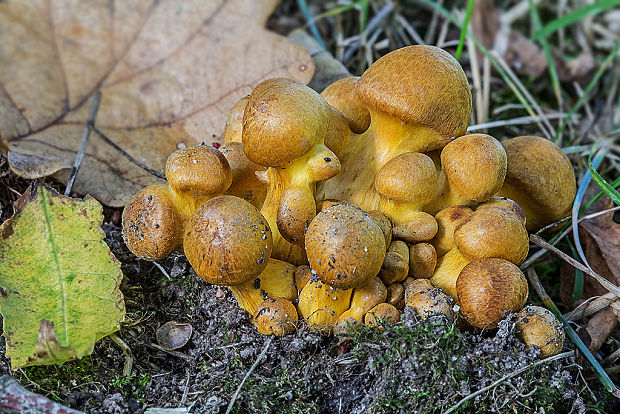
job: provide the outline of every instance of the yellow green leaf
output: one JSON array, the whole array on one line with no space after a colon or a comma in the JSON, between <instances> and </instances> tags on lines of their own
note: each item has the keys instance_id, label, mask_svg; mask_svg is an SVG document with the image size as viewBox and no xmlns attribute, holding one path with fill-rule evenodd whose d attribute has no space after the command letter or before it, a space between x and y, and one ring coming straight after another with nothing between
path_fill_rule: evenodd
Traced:
<instances>
[{"instance_id":1,"label":"yellow green leaf","mask_svg":"<svg viewBox=\"0 0 620 414\"><path fill-rule=\"evenodd\" d=\"M125 314L124 300L119 288L122 276L119 262L110 251L104 240L105 235L100 226L103 220L102 206L90 196L82 201L62 196L44 185L30 188L15 204L15 214L0 226L0 311L3 317L3 334L6 338L6 356L10 358L13 369L31 365L58 364L90 354L97 340L118 330Z\"/></svg>"}]
</instances>

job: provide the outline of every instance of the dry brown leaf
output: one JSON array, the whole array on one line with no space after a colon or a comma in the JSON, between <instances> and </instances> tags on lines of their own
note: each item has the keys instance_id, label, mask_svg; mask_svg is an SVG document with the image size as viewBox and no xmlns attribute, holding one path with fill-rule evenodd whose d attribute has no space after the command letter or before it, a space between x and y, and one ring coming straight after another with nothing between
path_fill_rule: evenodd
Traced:
<instances>
[{"instance_id":1,"label":"dry brown leaf","mask_svg":"<svg viewBox=\"0 0 620 414\"><path fill-rule=\"evenodd\" d=\"M0 129L8 136L9 146L8 158L13 170L24 177L33 178L57 173L59 178L66 180L78 148L93 95L97 89L102 93L96 125L133 157L155 169L162 169L169 154L180 146L219 141L228 111L239 97L249 93L256 84L265 78L281 76L292 77L306 83L310 81L314 67L307 50L264 29L263 24L276 5L278 0L165 1L147 0L87 1L68 0L48 1L44 0L10 1L0 3ZM144 186L156 182L156 178L129 162L93 133L74 190L91 194L104 203L113 206L122 206L129 196Z\"/></svg>"}]
</instances>

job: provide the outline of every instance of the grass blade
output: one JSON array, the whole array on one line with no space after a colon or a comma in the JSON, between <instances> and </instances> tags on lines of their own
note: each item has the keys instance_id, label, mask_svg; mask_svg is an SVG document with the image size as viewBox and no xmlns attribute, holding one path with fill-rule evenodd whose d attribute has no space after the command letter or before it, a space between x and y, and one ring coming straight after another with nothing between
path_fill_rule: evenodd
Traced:
<instances>
[{"instance_id":1,"label":"grass blade","mask_svg":"<svg viewBox=\"0 0 620 414\"><path fill-rule=\"evenodd\" d=\"M462 25L459 39L459 43L455 55L455 59L459 60L464 44L468 29L469 24L473 10L474 5L476 0L469 0L466 11L466 16L465 14L463 25Z\"/></svg>"},{"instance_id":2,"label":"grass blade","mask_svg":"<svg viewBox=\"0 0 620 414\"><path fill-rule=\"evenodd\" d=\"M550 48L546 36L541 36L539 40L543 49L546 58L554 92L559 106L562 107L562 100L561 89L559 79L553 58L552 59ZM539 14L535 4L534 4L533 0L528 0L530 9L531 16L535 30L539 30L541 26L541 22Z\"/></svg>"},{"instance_id":3,"label":"grass blade","mask_svg":"<svg viewBox=\"0 0 620 414\"><path fill-rule=\"evenodd\" d=\"M592 157L594 150L594 146L589 156L588 161L588 168L594 182L598 185L602 192L608 196L616 205L620 205L620 193L616 190L612 184L610 184L602 178L596 169L592 162ZM613 182L615 183L618 179Z\"/></svg>"},{"instance_id":4,"label":"grass blade","mask_svg":"<svg viewBox=\"0 0 620 414\"><path fill-rule=\"evenodd\" d=\"M324 49L325 45L323 40L320 34L313 18L309 10L306 0L297 0L298 5L308 24L311 32L313 36L321 48Z\"/></svg>"},{"instance_id":5,"label":"grass blade","mask_svg":"<svg viewBox=\"0 0 620 414\"><path fill-rule=\"evenodd\" d=\"M597 14L610 8L620 5L620 0L602 0L600 1L595 1L593 4L582 7L572 12L562 16L548 23L533 36L533 40L539 40L544 37L546 37L563 27L568 26L591 15Z\"/></svg>"}]
</instances>

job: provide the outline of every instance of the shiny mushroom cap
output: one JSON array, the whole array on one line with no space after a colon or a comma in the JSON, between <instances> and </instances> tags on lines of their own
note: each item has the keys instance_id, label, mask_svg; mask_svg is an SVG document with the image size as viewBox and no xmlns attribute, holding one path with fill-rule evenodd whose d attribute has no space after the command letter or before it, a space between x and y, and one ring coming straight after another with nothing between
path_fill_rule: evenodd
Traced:
<instances>
[{"instance_id":1,"label":"shiny mushroom cap","mask_svg":"<svg viewBox=\"0 0 620 414\"><path fill-rule=\"evenodd\" d=\"M182 218L178 215L175 207L171 199L172 195L168 186L164 184L155 184L147 187L134 194L128 202L123 211L122 219L123 235L124 241L131 252L139 258L152 261L163 259L182 244L183 225Z\"/></svg>"},{"instance_id":2,"label":"shiny mushroom cap","mask_svg":"<svg viewBox=\"0 0 620 414\"><path fill-rule=\"evenodd\" d=\"M277 297L278 298L267 298L258 308L253 318L253 322L259 332L264 335L268 335L283 336L296 330L298 320L297 311L295 307L291 301L286 299Z\"/></svg>"},{"instance_id":3,"label":"shiny mushroom cap","mask_svg":"<svg viewBox=\"0 0 620 414\"><path fill-rule=\"evenodd\" d=\"M265 167L259 165L249 160L245 154L241 142L230 142L223 145L219 148L220 152L225 156L230 166L232 174L232 184L225 193L242 198L258 208L262 207L267 191L267 186L258 177L255 173L264 171Z\"/></svg>"},{"instance_id":4,"label":"shiny mushroom cap","mask_svg":"<svg viewBox=\"0 0 620 414\"><path fill-rule=\"evenodd\" d=\"M471 259L477 259L485 257L492 257L503 258L515 264L521 264L527 256L529 249L529 237L520 216L512 211L502 207L488 207L475 211L467 220L457 228L454 234L455 244L463 255Z\"/></svg>"},{"instance_id":5,"label":"shiny mushroom cap","mask_svg":"<svg viewBox=\"0 0 620 414\"><path fill-rule=\"evenodd\" d=\"M230 166L225 156L218 150L210 146L196 146L178 150L171 154L167 160L165 171L166 178L170 187L175 194L184 199L200 200L207 197L223 194L232 185L232 174Z\"/></svg>"},{"instance_id":6,"label":"shiny mushroom cap","mask_svg":"<svg viewBox=\"0 0 620 414\"><path fill-rule=\"evenodd\" d=\"M470 134L458 138L446 145L441 153L442 168L445 173L451 189L463 199L478 202L486 201L496 193L502 185L506 174L507 162L506 154L501 144L493 137L483 134Z\"/></svg>"},{"instance_id":7,"label":"shiny mushroom cap","mask_svg":"<svg viewBox=\"0 0 620 414\"><path fill-rule=\"evenodd\" d=\"M294 80L282 78L264 80L253 90L246 105L243 118L243 144L245 153L250 160L260 165L272 167L283 166L307 153L316 145L322 143L330 125L333 116L333 111L330 105L317 93L305 85Z\"/></svg>"},{"instance_id":8,"label":"shiny mushroom cap","mask_svg":"<svg viewBox=\"0 0 620 414\"><path fill-rule=\"evenodd\" d=\"M226 121L223 139L223 143L238 142L242 142L243 122L243 115L249 96L244 96L237 101L231 110Z\"/></svg>"},{"instance_id":9,"label":"shiny mushroom cap","mask_svg":"<svg viewBox=\"0 0 620 414\"><path fill-rule=\"evenodd\" d=\"M380 303L367 312L364 318L364 322L367 326L374 327L382 327L382 325L392 325L398 323L400 320L400 313L398 309L393 305L388 303Z\"/></svg>"},{"instance_id":10,"label":"shiny mushroom cap","mask_svg":"<svg viewBox=\"0 0 620 414\"><path fill-rule=\"evenodd\" d=\"M367 130L370 124L370 115L367 109L355 93L355 87L359 78L357 77L348 77L336 81L330 85L321 92L321 96L333 107L343 114L347 121L350 129L355 133L359 134Z\"/></svg>"},{"instance_id":11,"label":"shiny mushroom cap","mask_svg":"<svg viewBox=\"0 0 620 414\"><path fill-rule=\"evenodd\" d=\"M525 277L518 267L507 260L496 258L485 258L474 260L464 267L457 279L456 288L461 312L465 318L472 326L484 329L494 329L507 314L516 312L523 307L528 295L528 286Z\"/></svg>"},{"instance_id":12,"label":"shiny mushroom cap","mask_svg":"<svg viewBox=\"0 0 620 414\"><path fill-rule=\"evenodd\" d=\"M576 193L576 181L574 171L568 158L556 144L544 138L535 136L520 136L501 142L507 154L508 165L505 183L498 193L517 202L524 211L527 217L527 227L529 231L534 231L563 218L569 216Z\"/></svg>"},{"instance_id":13,"label":"shiny mushroom cap","mask_svg":"<svg viewBox=\"0 0 620 414\"><path fill-rule=\"evenodd\" d=\"M221 196L209 200L199 207L186 225L185 235L183 244L186 257L198 275L209 283L221 285L236 285L257 277L264 270L268 263L271 255L273 241L271 231L265 219L255 207L242 199L232 196Z\"/></svg>"},{"instance_id":14,"label":"shiny mushroom cap","mask_svg":"<svg viewBox=\"0 0 620 414\"><path fill-rule=\"evenodd\" d=\"M454 232L459 226L468 220L473 213L471 208L464 206L452 206L439 211L435 216L438 226L438 230L435 236L430 242L435 248L439 258L450 251L454 245Z\"/></svg>"},{"instance_id":15,"label":"shiny mushroom cap","mask_svg":"<svg viewBox=\"0 0 620 414\"><path fill-rule=\"evenodd\" d=\"M375 187L381 195L394 201L401 202L410 202L416 205L423 205L429 202L435 197L437 185L437 176L435 166L431 158L424 154L413 152L406 152L393 158L384 165L377 174L375 180Z\"/></svg>"},{"instance_id":16,"label":"shiny mushroom cap","mask_svg":"<svg viewBox=\"0 0 620 414\"><path fill-rule=\"evenodd\" d=\"M528 305L519 312L515 325L518 334L521 340L528 346L532 346L540 350L540 358L546 358L561 353L565 339L565 333L562 324L554 314L548 309L532 305Z\"/></svg>"},{"instance_id":17,"label":"shiny mushroom cap","mask_svg":"<svg viewBox=\"0 0 620 414\"><path fill-rule=\"evenodd\" d=\"M308 259L311 267L322 281L334 287L345 289L351 289L365 284L380 271L386 251L385 240L382 230L375 220L366 212L349 204L338 204L325 209L315 217L308 227L305 238L305 243Z\"/></svg>"},{"instance_id":18,"label":"shiny mushroom cap","mask_svg":"<svg viewBox=\"0 0 620 414\"><path fill-rule=\"evenodd\" d=\"M358 81L355 90L360 99L369 109L374 117L377 112L398 119L406 124L421 125L434 132L436 144L425 150L440 148L450 139L465 134L471 113L472 99L468 81L462 68L456 59L446 51L433 46L414 45L393 51L374 62L364 73Z\"/></svg>"}]
</instances>

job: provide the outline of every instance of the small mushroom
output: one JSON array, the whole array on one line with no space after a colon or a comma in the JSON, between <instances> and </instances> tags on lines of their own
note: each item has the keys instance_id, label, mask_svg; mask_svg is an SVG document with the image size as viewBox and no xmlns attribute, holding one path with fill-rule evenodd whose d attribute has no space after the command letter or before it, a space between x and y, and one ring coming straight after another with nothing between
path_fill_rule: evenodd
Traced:
<instances>
[{"instance_id":1,"label":"small mushroom","mask_svg":"<svg viewBox=\"0 0 620 414\"><path fill-rule=\"evenodd\" d=\"M321 96L333 107L343 114L348 123L350 130L357 134L360 134L367 130L370 124L370 113L366 107L355 93L355 86L359 78L357 77L348 77L336 81L330 85L321 92Z\"/></svg>"},{"instance_id":2,"label":"small mushroom","mask_svg":"<svg viewBox=\"0 0 620 414\"><path fill-rule=\"evenodd\" d=\"M408 275L414 278L423 278L428 279L433 275L437 262L437 254L435 248L430 243L414 243L409 248L409 268Z\"/></svg>"},{"instance_id":3,"label":"small mushroom","mask_svg":"<svg viewBox=\"0 0 620 414\"><path fill-rule=\"evenodd\" d=\"M253 288L253 283L247 283L255 280L265 269L269 263L272 249L272 233L266 220L254 206L239 198L232 196L220 196L208 201L198 208L187 224L184 239L184 251L189 262L200 277L209 283L229 286L237 298L255 298L251 303L262 299L260 291ZM253 314L251 305L246 305L244 299L239 305Z\"/></svg>"},{"instance_id":4,"label":"small mushroom","mask_svg":"<svg viewBox=\"0 0 620 414\"><path fill-rule=\"evenodd\" d=\"M543 359L561 353L565 339L565 333L562 324L554 314L548 309L532 305L528 305L521 310L517 317L515 325L519 338L528 346L534 347L540 350L540 358Z\"/></svg>"},{"instance_id":5,"label":"small mushroom","mask_svg":"<svg viewBox=\"0 0 620 414\"><path fill-rule=\"evenodd\" d=\"M304 287L300 295L298 307L302 316L307 319L309 324L323 328L335 324L341 314L349 308L352 289L365 285L379 272L385 255L385 240L382 230L374 219L367 213L349 204L337 204L321 211L313 220L307 230L305 244L310 266L316 273L318 281L312 281Z\"/></svg>"},{"instance_id":6,"label":"small mushroom","mask_svg":"<svg viewBox=\"0 0 620 414\"><path fill-rule=\"evenodd\" d=\"M436 251L437 257L441 257L450 251L454 245L454 232L459 226L469 219L469 217L473 214L473 210L466 206L452 206L439 211L435 216L438 226L438 230L435 236L430 242L434 247Z\"/></svg>"},{"instance_id":7,"label":"small mushroom","mask_svg":"<svg viewBox=\"0 0 620 414\"><path fill-rule=\"evenodd\" d=\"M441 164L442 168L439 178L438 192L432 201L424 207L424 211L434 214L447 207L458 205L471 205L488 200L499 190L505 180L507 161L506 154L501 144L493 137L483 134L470 134L458 138L446 145L441 152Z\"/></svg>"},{"instance_id":8,"label":"small mushroom","mask_svg":"<svg viewBox=\"0 0 620 414\"><path fill-rule=\"evenodd\" d=\"M246 156L243 150L243 144L240 142L230 142L223 145L219 148L220 152L225 156L230 166L232 174L232 184L225 193L239 197L247 201L259 209L261 208L266 196L267 189L266 184L261 181L256 173L266 172L266 168L258 165L249 160Z\"/></svg>"},{"instance_id":9,"label":"small mushroom","mask_svg":"<svg viewBox=\"0 0 620 414\"><path fill-rule=\"evenodd\" d=\"M379 276L382 282L387 286L395 282L399 282L405 279L409 272L409 265L410 261L409 254L409 247L402 240L395 240L390 245L386 253L385 257Z\"/></svg>"},{"instance_id":10,"label":"small mushroom","mask_svg":"<svg viewBox=\"0 0 620 414\"><path fill-rule=\"evenodd\" d=\"M413 152L408 152L395 157L389 161L378 171L375 182L375 187L380 196L380 210L388 216L393 225L392 232L394 237L409 242L416 242L429 240L433 238L437 231L437 223L434 217L422 211L422 207L434 198L437 186L437 177L434 163L427 155Z\"/></svg>"},{"instance_id":11,"label":"small mushroom","mask_svg":"<svg viewBox=\"0 0 620 414\"><path fill-rule=\"evenodd\" d=\"M364 323L368 326L373 327L378 327L383 328L383 325L392 325L398 323L400 320L400 313L398 309L392 305L388 303L381 303L369 310L366 314L364 319Z\"/></svg>"},{"instance_id":12,"label":"small mushroom","mask_svg":"<svg viewBox=\"0 0 620 414\"><path fill-rule=\"evenodd\" d=\"M165 350L169 351L178 349L186 345L192 335L193 329L191 325L186 323L181 323L174 321L169 321L159 327L156 331L156 339L159 345Z\"/></svg>"},{"instance_id":13,"label":"small mushroom","mask_svg":"<svg viewBox=\"0 0 620 414\"><path fill-rule=\"evenodd\" d=\"M519 311L524 305L528 295L528 285L525 277L518 267L505 259L495 258L483 258L474 260L464 267L457 279L456 288L461 313L472 326L484 329L494 329L507 314Z\"/></svg>"},{"instance_id":14,"label":"small mushroom","mask_svg":"<svg viewBox=\"0 0 620 414\"><path fill-rule=\"evenodd\" d=\"M260 334L267 335L282 336L295 331L298 322L297 311L291 301L283 298L275 297L277 298L267 298L257 309L252 321Z\"/></svg>"},{"instance_id":15,"label":"small mushroom","mask_svg":"<svg viewBox=\"0 0 620 414\"><path fill-rule=\"evenodd\" d=\"M435 288L427 279L418 279L410 281L407 285L407 299L405 305L413 308L416 313L424 319L434 316L444 315L452 321L455 317L453 299L444 293L439 289Z\"/></svg>"},{"instance_id":16,"label":"small mushroom","mask_svg":"<svg viewBox=\"0 0 620 414\"><path fill-rule=\"evenodd\" d=\"M404 286L400 283L393 283L387 287L387 293L386 302L394 306L398 309L402 311L405 305L404 296Z\"/></svg>"},{"instance_id":17,"label":"small mushroom","mask_svg":"<svg viewBox=\"0 0 620 414\"><path fill-rule=\"evenodd\" d=\"M312 278L312 271L308 265L301 265L296 268L294 274L296 289L300 292Z\"/></svg>"},{"instance_id":18,"label":"small mushroom","mask_svg":"<svg viewBox=\"0 0 620 414\"><path fill-rule=\"evenodd\" d=\"M385 302L387 295L387 289L381 280L377 277L373 277L369 282L364 285L354 289L352 295L350 308L339 316L338 323L343 322L346 318L350 317L359 321L363 321L364 315L372 308L380 303Z\"/></svg>"}]
</instances>

